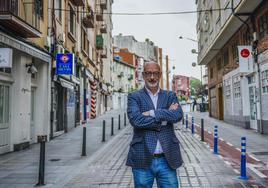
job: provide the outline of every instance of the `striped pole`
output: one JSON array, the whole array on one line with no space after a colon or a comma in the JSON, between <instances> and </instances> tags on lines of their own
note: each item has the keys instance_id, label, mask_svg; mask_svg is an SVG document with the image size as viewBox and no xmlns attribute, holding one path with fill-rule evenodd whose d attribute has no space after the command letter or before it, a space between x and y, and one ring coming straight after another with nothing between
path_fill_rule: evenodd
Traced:
<instances>
[{"instance_id":1,"label":"striped pole","mask_svg":"<svg viewBox=\"0 0 268 188\"><path fill-rule=\"evenodd\" d=\"M186 129L188 129L188 114L186 114Z\"/></svg>"},{"instance_id":2,"label":"striped pole","mask_svg":"<svg viewBox=\"0 0 268 188\"><path fill-rule=\"evenodd\" d=\"M246 174L246 137L241 137L241 163L240 170L241 170L239 179L245 180L249 179L248 178Z\"/></svg>"},{"instance_id":3,"label":"striped pole","mask_svg":"<svg viewBox=\"0 0 268 188\"><path fill-rule=\"evenodd\" d=\"M214 149L213 154L218 154L218 127L216 124L214 127Z\"/></svg>"},{"instance_id":4,"label":"striped pole","mask_svg":"<svg viewBox=\"0 0 268 188\"><path fill-rule=\"evenodd\" d=\"M192 117L192 121L191 132L193 135L195 132L195 131L194 128L195 130L194 125L194 117Z\"/></svg>"}]
</instances>

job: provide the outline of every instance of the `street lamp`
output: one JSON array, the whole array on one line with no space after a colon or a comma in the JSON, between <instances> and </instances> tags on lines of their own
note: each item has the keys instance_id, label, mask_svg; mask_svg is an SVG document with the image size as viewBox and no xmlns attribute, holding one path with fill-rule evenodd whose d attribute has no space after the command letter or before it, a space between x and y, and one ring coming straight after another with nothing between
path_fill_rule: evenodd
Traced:
<instances>
[{"instance_id":1,"label":"street lamp","mask_svg":"<svg viewBox=\"0 0 268 188\"><path fill-rule=\"evenodd\" d=\"M198 41L194 39L189 38L187 37L179 36L179 39L186 39L197 43Z\"/></svg>"}]
</instances>

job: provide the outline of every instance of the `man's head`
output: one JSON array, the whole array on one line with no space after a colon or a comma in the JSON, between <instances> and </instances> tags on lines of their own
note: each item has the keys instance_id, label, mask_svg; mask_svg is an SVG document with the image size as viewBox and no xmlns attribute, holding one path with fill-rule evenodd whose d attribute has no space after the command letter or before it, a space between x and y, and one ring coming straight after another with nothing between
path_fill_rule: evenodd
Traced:
<instances>
[{"instance_id":1,"label":"man's head","mask_svg":"<svg viewBox=\"0 0 268 188\"><path fill-rule=\"evenodd\" d=\"M146 87L150 90L153 90L158 89L159 85L159 81L162 74L160 68L159 64L155 63L157 62L149 61L151 62L146 62L143 67L143 73L142 71L143 78L145 82Z\"/></svg>"}]
</instances>

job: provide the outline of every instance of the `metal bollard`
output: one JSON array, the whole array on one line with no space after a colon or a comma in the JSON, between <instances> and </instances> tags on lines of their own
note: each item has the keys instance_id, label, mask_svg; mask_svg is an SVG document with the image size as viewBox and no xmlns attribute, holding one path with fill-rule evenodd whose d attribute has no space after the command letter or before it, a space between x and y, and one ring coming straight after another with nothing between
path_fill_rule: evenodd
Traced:
<instances>
[{"instance_id":1,"label":"metal bollard","mask_svg":"<svg viewBox=\"0 0 268 188\"><path fill-rule=\"evenodd\" d=\"M218 127L216 124L214 127L214 147L213 154L218 154Z\"/></svg>"},{"instance_id":2,"label":"metal bollard","mask_svg":"<svg viewBox=\"0 0 268 188\"><path fill-rule=\"evenodd\" d=\"M188 114L186 114L186 129L188 129Z\"/></svg>"},{"instance_id":3,"label":"metal bollard","mask_svg":"<svg viewBox=\"0 0 268 188\"><path fill-rule=\"evenodd\" d=\"M246 174L246 137L241 137L241 158L240 175L239 179L245 180L249 179L248 178Z\"/></svg>"},{"instance_id":4,"label":"metal bollard","mask_svg":"<svg viewBox=\"0 0 268 188\"><path fill-rule=\"evenodd\" d=\"M192 121L191 132L193 135L195 132L194 121L194 117L192 117Z\"/></svg>"},{"instance_id":5,"label":"metal bollard","mask_svg":"<svg viewBox=\"0 0 268 188\"><path fill-rule=\"evenodd\" d=\"M118 130L120 130L121 129L120 125L121 121L120 119L120 115L119 113L118 122Z\"/></svg>"},{"instance_id":6,"label":"metal bollard","mask_svg":"<svg viewBox=\"0 0 268 188\"><path fill-rule=\"evenodd\" d=\"M126 126L126 113L124 113L124 126Z\"/></svg>"},{"instance_id":7,"label":"metal bollard","mask_svg":"<svg viewBox=\"0 0 268 188\"><path fill-rule=\"evenodd\" d=\"M186 124L185 123L185 120L183 115L182 121L182 125Z\"/></svg>"},{"instance_id":8,"label":"metal bollard","mask_svg":"<svg viewBox=\"0 0 268 188\"><path fill-rule=\"evenodd\" d=\"M204 120L202 117L201 122L201 141L205 142L204 141Z\"/></svg>"},{"instance_id":9,"label":"metal bollard","mask_svg":"<svg viewBox=\"0 0 268 188\"><path fill-rule=\"evenodd\" d=\"M40 135L38 136L37 137L38 143L40 143L40 158L39 167L39 171L38 184L37 182L36 186L42 186L46 184L44 184L45 168L45 142L47 142L47 135Z\"/></svg>"},{"instance_id":10,"label":"metal bollard","mask_svg":"<svg viewBox=\"0 0 268 188\"><path fill-rule=\"evenodd\" d=\"M86 121L84 121L86 120L82 121L83 128L83 132L82 145L82 152L81 156L86 156Z\"/></svg>"},{"instance_id":11,"label":"metal bollard","mask_svg":"<svg viewBox=\"0 0 268 188\"><path fill-rule=\"evenodd\" d=\"M103 120L103 124L102 133L102 142L105 142L105 120Z\"/></svg>"},{"instance_id":12,"label":"metal bollard","mask_svg":"<svg viewBox=\"0 0 268 188\"><path fill-rule=\"evenodd\" d=\"M114 134L114 118L112 116L111 121L111 136L115 135Z\"/></svg>"}]
</instances>

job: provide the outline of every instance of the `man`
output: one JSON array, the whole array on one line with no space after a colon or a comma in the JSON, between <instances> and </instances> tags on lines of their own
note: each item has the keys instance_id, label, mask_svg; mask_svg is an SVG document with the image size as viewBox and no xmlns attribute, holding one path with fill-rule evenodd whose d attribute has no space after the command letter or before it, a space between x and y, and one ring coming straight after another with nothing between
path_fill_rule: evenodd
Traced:
<instances>
[{"instance_id":1,"label":"man","mask_svg":"<svg viewBox=\"0 0 268 188\"><path fill-rule=\"evenodd\" d=\"M159 188L178 188L178 182L176 169L181 166L183 162L181 157L179 141L175 135L173 124L182 119L183 113L175 93L159 89L159 82L161 75L160 66L154 62L149 62L144 65L142 76L145 82L145 87L137 92L131 93L128 96L128 104L127 111L129 120L133 128L134 135L131 143L126 164L132 167L134 182L136 188L151 188L155 178Z\"/></svg>"}]
</instances>

